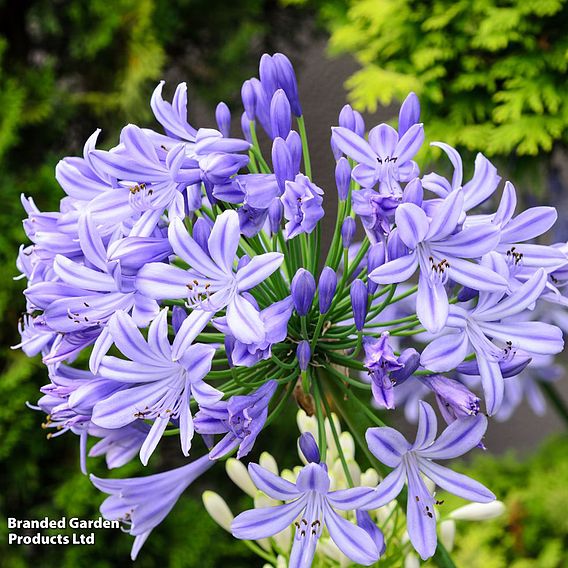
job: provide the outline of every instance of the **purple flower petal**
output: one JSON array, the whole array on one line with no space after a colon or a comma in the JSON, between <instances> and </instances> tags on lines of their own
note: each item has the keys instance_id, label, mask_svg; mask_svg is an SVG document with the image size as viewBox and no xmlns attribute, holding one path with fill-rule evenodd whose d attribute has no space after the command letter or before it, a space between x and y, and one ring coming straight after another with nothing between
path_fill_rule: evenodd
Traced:
<instances>
[{"instance_id":1,"label":"purple flower petal","mask_svg":"<svg viewBox=\"0 0 568 568\"><path fill-rule=\"evenodd\" d=\"M437 207L430 223L430 227L426 237L427 240L433 240L440 241L453 233L463 212L463 194L461 190L457 190L451 192Z\"/></svg>"},{"instance_id":2,"label":"purple flower petal","mask_svg":"<svg viewBox=\"0 0 568 568\"><path fill-rule=\"evenodd\" d=\"M294 499L299 496L300 492L294 484L284 479L255 463L249 463L248 470L250 475L256 487L272 498L283 501L288 501Z\"/></svg>"},{"instance_id":3,"label":"purple flower petal","mask_svg":"<svg viewBox=\"0 0 568 568\"><path fill-rule=\"evenodd\" d=\"M443 242L436 243L435 248L436 252L454 257L480 258L487 253L493 251L499 242L500 237L500 233L498 228L492 225L481 225L466 228L459 232L446 238Z\"/></svg>"},{"instance_id":4,"label":"purple flower petal","mask_svg":"<svg viewBox=\"0 0 568 568\"><path fill-rule=\"evenodd\" d=\"M504 382L498 362L487 358L482 354L478 353L476 358L478 365L484 393L487 412L490 416L496 413L501 406L504 394Z\"/></svg>"},{"instance_id":5,"label":"purple flower petal","mask_svg":"<svg viewBox=\"0 0 568 568\"><path fill-rule=\"evenodd\" d=\"M177 333L172 345L171 356L173 361L179 360L189 348L193 342L213 317L214 313L195 309L192 311L188 317L184 320Z\"/></svg>"},{"instance_id":6,"label":"purple flower petal","mask_svg":"<svg viewBox=\"0 0 568 568\"><path fill-rule=\"evenodd\" d=\"M284 255L280 253L265 253L252 258L248 264L237 272L236 276L239 291L245 291L250 289L267 279L272 274L280 267L284 259Z\"/></svg>"},{"instance_id":7,"label":"purple flower petal","mask_svg":"<svg viewBox=\"0 0 568 568\"><path fill-rule=\"evenodd\" d=\"M208 247L213 261L221 268L224 273L231 273L237 250L240 238L240 232L238 214L234 211L226 211L217 217L214 225L208 240Z\"/></svg>"},{"instance_id":8,"label":"purple flower petal","mask_svg":"<svg viewBox=\"0 0 568 568\"><path fill-rule=\"evenodd\" d=\"M399 495L404 485L406 477L403 465L399 465L380 482L376 490L376 494L374 497L364 508L370 510L379 508L390 502Z\"/></svg>"},{"instance_id":9,"label":"purple flower petal","mask_svg":"<svg viewBox=\"0 0 568 568\"><path fill-rule=\"evenodd\" d=\"M325 506L325 522L330 536L333 541L342 552L355 563L367 566L372 564L378 560L379 556L379 552L373 540L364 529L353 524L337 514L327 503Z\"/></svg>"},{"instance_id":10,"label":"purple flower petal","mask_svg":"<svg viewBox=\"0 0 568 568\"><path fill-rule=\"evenodd\" d=\"M369 503L372 503L376 496L376 488L366 487L356 487L347 489L333 491L327 494L327 498L333 507L337 509L346 511L355 509L366 508Z\"/></svg>"},{"instance_id":11,"label":"purple flower petal","mask_svg":"<svg viewBox=\"0 0 568 568\"><path fill-rule=\"evenodd\" d=\"M248 344L257 343L263 340L265 336L265 328L258 311L254 306L239 294L235 294L231 302L228 304L226 313L227 323L233 336L240 341Z\"/></svg>"},{"instance_id":12,"label":"purple flower petal","mask_svg":"<svg viewBox=\"0 0 568 568\"><path fill-rule=\"evenodd\" d=\"M485 503L493 501L496 499L495 495L480 483L462 474L457 473L448 468L427 460L419 459L419 464L420 470L440 487L451 493L468 500L478 502Z\"/></svg>"},{"instance_id":13,"label":"purple flower petal","mask_svg":"<svg viewBox=\"0 0 568 568\"><path fill-rule=\"evenodd\" d=\"M378 460L390 467L397 467L401 462L402 456L408 452L411 446L407 440L395 429L388 427L377 427L375 428L369 428L366 432L366 440L369 449Z\"/></svg>"},{"instance_id":14,"label":"purple flower petal","mask_svg":"<svg viewBox=\"0 0 568 568\"><path fill-rule=\"evenodd\" d=\"M279 506L254 509L245 511L237 516L233 521L231 525L231 532L236 538L250 540L256 540L273 536L289 527L306 506L307 497L303 496L295 501Z\"/></svg>"},{"instance_id":15,"label":"purple flower petal","mask_svg":"<svg viewBox=\"0 0 568 568\"><path fill-rule=\"evenodd\" d=\"M414 250L418 243L422 242L428 232L429 226L428 219L425 212L419 207L412 203L403 203L396 209L395 218L401 240L407 245L409 249Z\"/></svg>"},{"instance_id":16,"label":"purple flower petal","mask_svg":"<svg viewBox=\"0 0 568 568\"><path fill-rule=\"evenodd\" d=\"M399 283L410 279L418 266L418 261L417 256L414 252L407 255L402 256L386 263L376 268L369 274L369 278L374 282L381 284Z\"/></svg>"},{"instance_id":17,"label":"purple flower petal","mask_svg":"<svg viewBox=\"0 0 568 568\"><path fill-rule=\"evenodd\" d=\"M462 331L457 333L453 333L436 338L423 350L420 360L421 364L427 369L437 372L445 372L450 371L457 367L465 358L468 354L470 349L469 339L465 332Z\"/></svg>"},{"instance_id":18,"label":"purple flower petal","mask_svg":"<svg viewBox=\"0 0 568 568\"><path fill-rule=\"evenodd\" d=\"M376 154L384 160L387 157L393 157L395 154L395 150L399 139L397 131L390 126L384 123L372 128L369 132L369 144Z\"/></svg>"},{"instance_id":19,"label":"purple flower petal","mask_svg":"<svg viewBox=\"0 0 568 568\"><path fill-rule=\"evenodd\" d=\"M422 124L415 124L409 128L399 140L396 146L395 154L401 164L406 162L414 157L422 145L424 140L424 129Z\"/></svg>"},{"instance_id":20,"label":"purple flower petal","mask_svg":"<svg viewBox=\"0 0 568 568\"><path fill-rule=\"evenodd\" d=\"M186 297L188 294L187 284L191 282L191 276L187 271L175 266L162 263L151 263L142 267L138 273L135 285L137 290L149 298L158 299L178 299Z\"/></svg>"},{"instance_id":21,"label":"purple flower petal","mask_svg":"<svg viewBox=\"0 0 568 568\"><path fill-rule=\"evenodd\" d=\"M332 139L340 150L345 154L357 162L366 164L371 167L376 167L377 163L377 156L369 144L362 138L353 132L343 127L334 127L332 130Z\"/></svg>"},{"instance_id":22,"label":"purple flower petal","mask_svg":"<svg viewBox=\"0 0 568 568\"><path fill-rule=\"evenodd\" d=\"M474 175L470 181L463 186L464 200L464 209L467 211L478 205L490 197L495 191L502 177L497 174L497 170L489 160L479 152L475 160L475 166Z\"/></svg>"},{"instance_id":23,"label":"purple flower petal","mask_svg":"<svg viewBox=\"0 0 568 568\"><path fill-rule=\"evenodd\" d=\"M462 455L468 452L479 444L487 429L487 418L482 414L459 418L453 422L444 430L433 444L419 451L419 456L431 459L451 459Z\"/></svg>"},{"instance_id":24,"label":"purple flower petal","mask_svg":"<svg viewBox=\"0 0 568 568\"><path fill-rule=\"evenodd\" d=\"M450 266L449 273L451 279L467 287L476 290L485 291L506 290L508 286L507 280L485 266L459 258L453 257L450 261Z\"/></svg>"},{"instance_id":25,"label":"purple flower petal","mask_svg":"<svg viewBox=\"0 0 568 568\"><path fill-rule=\"evenodd\" d=\"M437 421L435 413L432 407L427 403L423 401L419 401L418 408L418 427L415 441L412 447L412 451L422 451L423 448L428 448L435 439L437 431Z\"/></svg>"},{"instance_id":26,"label":"purple flower petal","mask_svg":"<svg viewBox=\"0 0 568 568\"><path fill-rule=\"evenodd\" d=\"M416 312L419 319L423 326L431 333L437 333L441 331L446 323L449 311L449 307L446 289L442 283L438 281L430 281L427 275L421 272L419 277L419 281L416 302Z\"/></svg>"}]
</instances>

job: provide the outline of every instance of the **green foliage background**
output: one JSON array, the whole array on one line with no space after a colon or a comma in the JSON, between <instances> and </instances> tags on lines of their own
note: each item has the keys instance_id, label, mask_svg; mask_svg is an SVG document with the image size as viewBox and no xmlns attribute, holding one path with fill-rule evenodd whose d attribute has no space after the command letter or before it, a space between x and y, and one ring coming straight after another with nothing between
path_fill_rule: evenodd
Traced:
<instances>
[{"instance_id":1,"label":"green foliage background","mask_svg":"<svg viewBox=\"0 0 568 568\"><path fill-rule=\"evenodd\" d=\"M566 0L284 0L289 5L316 6L324 24L331 34L329 49L332 54L353 54L362 67L345 82L351 101L360 110L374 111L378 104L387 105L394 101L401 102L411 90L420 97L429 140L443 140L461 150L480 151L512 170L516 180L521 176L542 187L546 182L548 158L556 146L565 147L568 137L568 7Z\"/></svg>"}]
</instances>

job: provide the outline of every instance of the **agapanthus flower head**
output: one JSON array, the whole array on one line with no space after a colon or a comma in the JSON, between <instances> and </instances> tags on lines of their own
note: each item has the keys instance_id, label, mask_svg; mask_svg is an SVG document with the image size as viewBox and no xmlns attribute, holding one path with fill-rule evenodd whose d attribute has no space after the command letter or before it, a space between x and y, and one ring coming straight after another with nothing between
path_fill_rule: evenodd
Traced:
<instances>
[{"instance_id":1,"label":"agapanthus flower head","mask_svg":"<svg viewBox=\"0 0 568 568\"><path fill-rule=\"evenodd\" d=\"M433 555L436 545L435 500L424 476L443 489L475 501L490 502L493 493L476 482L436 463L482 446L488 414L505 420L525 396L537 413L545 412L541 388L553 393L556 368L552 357L563 349L563 331L568 331L568 244L547 245L544 236L558 217L554 208L541 206L518 212L516 188L509 181L493 203L501 179L494 164L478 153L472 178L466 181L460 153L444 142L431 143L451 161L451 179L435 171L422 175L416 160L428 126L421 123L419 98L411 92L400 107L398 129L382 123L367 131L362 115L346 104L331 132L338 205L330 208L314 176L295 72L285 54L263 55L257 77L242 85L241 137L231 138L231 112L224 102L216 106L214 127L195 127L188 122L187 85L180 82L170 101L163 97L164 82L157 84L149 104L161 129L125 125L114 148L98 150L99 129L86 140L80 156L61 159L54 173L64 193L56 211L41 211L31 198L22 197L27 244L19 249L16 265L27 285L18 347L31 356L40 355L51 377L34 408L48 414L44 424L51 436L77 435L83 473L91 459L105 459L109 468L118 468L139 456L144 467L152 455L170 445L187 464L156 475L122 480L92 479L109 496L101 510L107 518L122 519L136 538L132 556L193 480L225 457L229 474L254 500L256 508L236 517L217 500L209 507L238 538L257 539L272 536L278 565L307 568L317 556L320 565L373 564L383 554L397 563L404 553L403 530L423 559ZM271 441L260 432L288 416L290 406L300 406L300 459L305 467L282 471L258 443ZM383 422L395 407L419 427L414 444ZM356 445L393 470L381 480L376 470L361 471L354 459ZM421 400L433 394L448 426L437 439L435 410ZM338 416L367 428L366 438L341 430ZM260 465L242 463L253 448L260 450ZM407 483L406 524L403 519L399 494ZM266 149L258 143L261 128L269 138ZM96 439L88 453L88 437Z\"/></svg>"}]
</instances>

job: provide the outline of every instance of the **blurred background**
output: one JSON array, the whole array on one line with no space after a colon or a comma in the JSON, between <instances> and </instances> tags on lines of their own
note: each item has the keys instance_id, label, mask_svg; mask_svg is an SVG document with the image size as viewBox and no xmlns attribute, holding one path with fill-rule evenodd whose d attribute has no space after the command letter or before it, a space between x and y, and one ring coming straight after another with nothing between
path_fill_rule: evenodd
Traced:
<instances>
[{"instance_id":1,"label":"blurred background","mask_svg":"<svg viewBox=\"0 0 568 568\"><path fill-rule=\"evenodd\" d=\"M127 564L131 539L117 531L99 531L96 547L7 547L5 517L33 518L71 516L94 518L102 498L78 470L78 441L70 434L47 442L41 424L43 417L24 406L37 400L39 387L47 382L47 372L38 359L31 360L8 346L18 343L17 320L24 307L23 281L14 281L16 252L23 239L20 193L32 196L41 210L56 210L62 193L54 178L55 164L64 156L81 154L84 140L99 126L103 145L113 146L124 123L155 126L148 103L156 82L165 78L169 94L181 80L189 83L189 121L196 126L214 126L214 106L222 99L234 110L234 134L240 121L240 85L256 73L261 53L283 51L296 66L316 180L333 202L333 157L329 149L330 129L346 101L364 113L368 127L396 116L398 105L412 89L420 96L428 141L441 139L457 147L470 166L478 150L487 155L521 192L525 207L546 202L559 208L559 221L552 241L568 240L568 162L565 155L568 136L568 6L564 0L383 0L120 0L0 0L0 311L3 320L0 329L0 517L0 565L15 568L30 566L115 566ZM507 515L491 524L461 526L455 555L457 566L493 568L558 567L568 566L568 445L565 435L567 417L550 406L545 415L539 415L524 401L506 423L491 423L486 454L463 467L491 488L509 505ZM196 485L152 536L136 564L142 567L158 564L175 567L259 566L263 563L214 525L200 503L201 486ZM270 449L284 467L295 465L295 432L283 427L271 435ZM222 468L218 468L216 482L237 511L245 507L227 486ZM157 471L169 458L167 449L151 466ZM124 467L123 476L140 474L137 463ZM437 160L440 156L425 150L421 163ZM566 401L568 381L561 379L557 386ZM94 473L105 475L103 464L92 460ZM294 409L290 409L288 425L294 423Z\"/></svg>"}]
</instances>

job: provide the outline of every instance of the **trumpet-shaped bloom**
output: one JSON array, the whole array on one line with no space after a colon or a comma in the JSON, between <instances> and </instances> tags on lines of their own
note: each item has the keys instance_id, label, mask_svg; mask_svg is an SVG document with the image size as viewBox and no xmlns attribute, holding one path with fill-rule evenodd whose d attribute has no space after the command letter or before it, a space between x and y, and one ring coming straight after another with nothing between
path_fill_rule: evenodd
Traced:
<instances>
[{"instance_id":1,"label":"trumpet-shaped bloom","mask_svg":"<svg viewBox=\"0 0 568 568\"><path fill-rule=\"evenodd\" d=\"M378 284L386 284L402 282L410 278L419 266L420 270L416 311L421 322L427 330L433 333L439 332L444 326L448 317L449 307L445 285L449 279L476 290L504 291L508 284L505 278L488 267L466 260L478 258L493 250L499 241L499 229L490 225L484 225L455 232L463 209L463 196L460 189L451 193L438 207L434 216L430 219L422 209L413 203L403 203L397 209L395 215L399 238L409 249L409 253L384 264L371 272L369 278Z\"/></svg>"},{"instance_id":2,"label":"trumpet-shaped bloom","mask_svg":"<svg viewBox=\"0 0 568 568\"><path fill-rule=\"evenodd\" d=\"M518 322L507 318L520 313L532 306L538 299L546 286L547 278L544 269L539 269L530 279L513 293L505 297L500 293L481 293L477 305L469 311L460 306L451 305L448 326L456 331L433 340L424 350L421 357L421 363L428 369L438 372L446 372L460 364L472 350L475 354L477 363L482 382L487 410L490 416L498 411L503 399L504 386L503 377L499 362L510 357L513 350L520 349L528 353L545 355L558 353L564 348L561 329L547 323L526 321Z\"/></svg>"},{"instance_id":3,"label":"trumpet-shaped bloom","mask_svg":"<svg viewBox=\"0 0 568 568\"><path fill-rule=\"evenodd\" d=\"M226 322L233 336L244 343L262 342L265 338L265 328L257 309L242 296L242 292L249 290L267 278L280 267L284 256L280 253L267 253L256 256L246 265L234 271L233 267L240 239L240 232L238 214L233 211L226 211L217 218L207 242L208 252L204 251L188 233L180 219L174 219L169 226L169 239L175 254L190 266L189 270L161 263L150 263L140 270L136 283L137 289L147 296L157 299L188 298L188 302L195 312L202 312L204 320L210 321L218 311L226 309Z\"/></svg>"},{"instance_id":4,"label":"trumpet-shaped bloom","mask_svg":"<svg viewBox=\"0 0 568 568\"><path fill-rule=\"evenodd\" d=\"M433 555L437 544L435 510L435 501L421 477L421 473L445 490L466 499L483 503L492 501L496 498L490 491L478 482L438 464L432 461L450 459L461 456L479 444L487 428L487 418L482 415L460 418L447 427L436 440L437 422L434 410L429 404L419 401L419 418L417 434L414 444L410 444L399 432L387 426L367 429L366 438L369 449L378 460L393 469L378 486L376 496L367 503L367 508L378 508L393 500L400 493L406 481L408 487L407 510L407 530L413 546L424 560Z\"/></svg>"},{"instance_id":5,"label":"trumpet-shaped bloom","mask_svg":"<svg viewBox=\"0 0 568 568\"><path fill-rule=\"evenodd\" d=\"M257 488L273 499L290 502L279 506L255 509L243 512L234 519L231 528L232 534L238 539L258 539L275 535L293 524L297 527L288 568L310 568L318 540L325 526L331 538L340 550L354 562L364 565L370 565L377 561L380 553L374 540L365 529L351 523L337 513L336 509L343 511L362 509L375 493L373 488L359 487L329 492L330 479L325 465L318 463L308 463L300 472L295 483L286 480L252 462L249 466L249 473Z\"/></svg>"},{"instance_id":6,"label":"trumpet-shaped bloom","mask_svg":"<svg viewBox=\"0 0 568 568\"><path fill-rule=\"evenodd\" d=\"M214 346L191 343L206 322L199 322L200 312L195 312L184 321L172 346L168 339L167 309L163 309L149 327L147 342L130 317L123 312L118 312L109 323L110 334L116 346L129 360L108 356L103 357L98 370L100 376L130 386L102 400L94 406L93 421L96 425L109 429L121 428L138 419L154 421L140 450L140 459L145 466L171 420L179 422L181 448L185 456L189 455L194 429L189 400L193 397L199 404L210 405L222 399L222 393L203 381L210 369L215 351Z\"/></svg>"},{"instance_id":7,"label":"trumpet-shaped bloom","mask_svg":"<svg viewBox=\"0 0 568 568\"><path fill-rule=\"evenodd\" d=\"M181 467L157 474L138 478L116 479L104 479L91 475L90 479L97 489L110 495L103 503L100 509L103 516L109 520L119 520L128 528L128 532L135 537L130 557L135 560L141 548L153 529L162 522L174 506L181 495L191 483L216 463L206 455L197 460Z\"/></svg>"},{"instance_id":8,"label":"trumpet-shaped bloom","mask_svg":"<svg viewBox=\"0 0 568 568\"><path fill-rule=\"evenodd\" d=\"M424 130L422 124L413 124L399 139L399 134L390 125L382 124L375 127L369 131L369 142L345 127L332 127L332 139L339 149L359 164L353 169L352 178L365 188L372 188L379 182L379 192L388 195L402 196L402 190L399 182L407 182L414 178L418 175L418 166L412 159L421 147L424 139Z\"/></svg>"}]
</instances>

